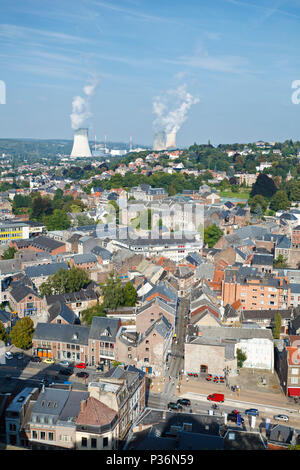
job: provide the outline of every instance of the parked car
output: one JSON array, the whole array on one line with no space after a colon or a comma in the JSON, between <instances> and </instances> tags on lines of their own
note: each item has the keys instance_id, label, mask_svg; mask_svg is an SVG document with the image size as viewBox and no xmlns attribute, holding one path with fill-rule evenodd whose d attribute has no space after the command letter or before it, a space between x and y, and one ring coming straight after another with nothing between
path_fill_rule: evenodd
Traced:
<instances>
[{"instance_id":1,"label":"parked car","mask_svg":"<svg viewBox=\"0 0 300 470\"><path fill-rule=\"evenodd\" d=\"M236 423L238 419L238 413L229 413L227 416L227 420L230 421L234 422ZM241 422L243 425L244 421L244 418L240 417Z\"/></svg>"},{"instance_id":2,"label":"parked car","mask_svg":"<svg viewBox=\"0 0 300 470\"><path fill-rule=\"evenodd\" d=\"M85 369L86 368L86 364L81 362L82 363L75 364L75 367L81 369Z\"/></svg>"},{"instance_id":3,"label":"parked car","mask_svg":"<svg viewBox=\"0 0 300 470\"><path fill-rule=\"evenodd\" d=\"M207 399L210 401L220 402L224 402L224 394L214 393L215 394L208 395Z\"/></svg>"},{"instance_id":4,"label":"parked car","mask_svg":"<svg viewBox=\"0 0 300 470\"><path fill-rule=\"evenodd\" d=\"M246 415L255 416L259 416L259 411L256 409L247 409L246 411L245 409L245 413Z\"/></svg>"},{"instance_id":5,"label":"parked car","mask_svg":"<svg viewBox=\"0 0 300 470\"><path fill-rule=\"evenodd\" d=\"M211 381L212 379L212 375L210 374L208 374L206 378L207 381Z\"/></svg>"},{"instance_id":6,"label":"parked car","mask_svg":"<svg viewBox=\"0 0 300 470\"><path fill-rule=\"evenodd\" d=\"M16 357L18 357L16 358L20 360L23 359L24 356L23 353L18 353Z\"/></svg>"},{"instance_id":7,"label":"parked car","mask_svg":"<svg viewBox=\"0 0 300 470\"><path fill-rule=\"evenodd\" d=\"M76 375L77 377L86 379L87 377L88 379L89 375L87 372L78 372Z\"/></svg>"},{"instance_id":8,"label":"parked car","mask_svg":"<svg viewBox=\"0 0 300 470\"><path fill-rule=\"evenodd\" d=\"M189 399L188 399L182 398L184 399L179 399L177 400L177 404L179 404L185 406L191 406L191 403Z\"/></svg>"},{"instance_id":9,"label":"parked car","mask_svg":"<svg viewBox=\"0 0 300 470\"><path fill-rule=\"evenodd\" d=\"M174 402L169 402L168 405L168 410L175 410L180 411L184 408L179 404Z\"/></svg>"},{"instance_id":10,"label":"parked car","mask_svg":"<svg viewBox=\"0 0 300 470\"><path fill-rule=\"evenodd\" d=\"M289 420L288 416L283 414L278 414L280 415L275 415L274 418L275 420L282 421L287 421L285 422L289 421Z\"/></svg>"},{"instance_id":11,"label":"parked car","mask_svg":"<svg viewBox=\"0 0 300 470\"><path fill-rule=\"evenodd\" d=\"M69 361L65 360L63 360L59 362L59 365L63 367L69 367L70 365Z\"/></svg>"},{"instance_id":12,"label":"parked car","mask_svg":"<svg viewBox=\"0 0 300 470\"><path fill-rule=\"evenodd\" d=\"M224 378L225 377L221 376L219 377L220 383L224 383Z\"/></svg>"},{"instance_id":13,"label":"parked car","mask_svg":"<svg viewBox=\"0 0 300 470\"><path fill-rule=\"evenodd\" d=\"M73 371L69 369L63 369L59 371L59 374L69 376L73 374Z\"/></svg>"},{"instance_id":14,"label":"parked car","mask_svg":"<svg viewBox=\"0 0 300 470\"><path fill-rule=\"evenodd\" d=\"M43 360L43 363L49 364L53 364L56 362L51 358L47 358Z\"/></svg>"},{"instance_id":15,"label":"parked car","mask_svg":"<svg viewBox=\"0 0 300 470\"><path fill-rule=\"evenodd\" d=\"M12 357L14 357L12 353L8 351L8 352L5 353L5 355L6 359L10 360L14 358Z\"/></svg>"},{"instance_id":16,"label":"parked car","mask_svg":"<svg viewBox=\"0 0 300 470\"><path fill-rule=\"evenodd\" d=\"M30 360L31 362L35 362L39 363L42 362L41 358L37 356L33 356Z\"/></svg>"}]
</instances>

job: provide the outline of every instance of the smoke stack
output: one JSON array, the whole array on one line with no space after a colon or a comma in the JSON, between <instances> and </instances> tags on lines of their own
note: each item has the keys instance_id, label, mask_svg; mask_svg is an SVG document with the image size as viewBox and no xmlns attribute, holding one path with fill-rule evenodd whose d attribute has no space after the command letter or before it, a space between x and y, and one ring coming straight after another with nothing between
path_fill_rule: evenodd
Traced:
<instances>
[{"instance_id":1,"label":"smoke stack","mask_svg":"<svg viewBox=\"0 0 300 470\"><path fill-rule=\"evenodd\" d=\"M171 133L167 133L166 138L166 148L176 148L176 132L169 132Z\"/></svg>"},{"instance_id":2,"label":"smoke stack","mask_svg":"<svg viewBox=\"0 0 300 470\"><path fill-rule=\"evenodd\" d=\"M166 147L166 136L164 131L161 131L156 133L154 139L153 150L159 151L160 150L164 150Z\"/></svg>"},{"instance_id":3,"label":"smoke stack","mask_svg":"<svg viewBox=\"0 0 300 470\"><path fill-rule=\"evenodd\" d=\"M72 147L71 157L91 157L92 155L90 149L88 138L88 129L84 128L80 128L75 131L74 134L73 149Z\"/></svg>"}]
</instances>

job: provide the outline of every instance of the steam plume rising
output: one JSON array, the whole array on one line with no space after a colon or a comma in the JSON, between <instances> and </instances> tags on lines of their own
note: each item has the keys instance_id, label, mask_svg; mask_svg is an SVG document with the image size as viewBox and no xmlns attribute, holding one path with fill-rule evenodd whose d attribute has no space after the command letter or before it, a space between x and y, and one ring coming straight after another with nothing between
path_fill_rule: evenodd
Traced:
<instances>
[{"instance_id":1,"label":"steam plume rising","mask_svg":"<svg viewBox=\"0 0 300 470\"><path fill-rule=\"evenodd\" d=\"M88 84L83 87L83 92L86 97L79 96L75 96L72 101L72 114L70 114L71 122L72 129L77 129L82 126L85 120L92 116L90 109L90 98L94 93L99 80L92 78Z\"/></svg>"},{"instance_id":2,"label":"steam plume rising","mask_svg":"<svg viewBox=\"0 0 300 470\"><path fill-rule=\"evenodd\" d=\"M197 103L200 100L186 91L186 85L183 85L174 90L169 90L164 97L159 96L154 98L153 105L153 113L157 116L153 123L156 131L164 130L166 134L172 133L176 134L187 118L188 111L192 105Z\"/></svg>"}]
</instances>

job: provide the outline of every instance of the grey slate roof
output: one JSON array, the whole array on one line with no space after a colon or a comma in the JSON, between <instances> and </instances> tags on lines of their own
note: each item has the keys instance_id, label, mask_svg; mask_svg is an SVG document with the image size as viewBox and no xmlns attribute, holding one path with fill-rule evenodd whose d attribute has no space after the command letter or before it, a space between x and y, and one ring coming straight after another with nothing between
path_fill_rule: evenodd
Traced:
<instances>
[{"instance_id":1,"label":"grey slate roof","mask_svg":"<svg viewBox=\"0 0 300 470\"><path fill-rule=\"evenodd\" d=\"M191 338L193 344L209 344L216 345L225 346L226 341L232 341L233 343L242 339L264 338L273 341L272 333L270 329L254 329L225 327L221 327L201 326L199 329L203 335L199 337Z\"/></svg>"},{"instance_id":2,"label":"grey slate roof","mask_svg":"<svg viewBox=\"0 0 300 470\"><path fill-rule=\"evenodd\" d=\"M81 401L89 399L89 392L71 390L62 410L59 416L59 423L62 423L66 421L69 423L71 422L75 424L77 418L81 408Z\"/></svg>"},{"instance_id":3,"label":"grey slate roof","mask_svg":"<svg viewBox=\"0 0 300 470\"><path fill-rule=\"evenodd\" d=\"M252 265L262 265L273 266L273 260L274 258L272 254L268 255L269 254L254 254L253 258L252 259Z\"/></svg>"},{"instance_id":4,"label":"grey slate roof","mask_svg":"<svg viewBox=\"0 0 300 470\"><path fill-rule=\"evenodd\" d=\"M6 311L1 309L0 312L0 322L5 323L9 322L10 320L10 313Z\"/></svg>"},{"instance_id":5,"label":"grey slate roof","mask_svg":"<svg viewBox=\"0 0 300 470\"><path fill-rule=\"evenodd\" d=\"M256 321L257 320L270 319L270 320L274 318L277 313L279 313L283 319L284 318L289 319L292 315L292 309L283 310L279 310L273 309L275 310L243 310L242 312L242 316L244 320L252 320Z\"/></svg>"},{"instance_id":6,"label":"grey slate roof","mask_svg":"<svg viewBox=\"0 0 300 470\"><path fill-rule=\"evenodd\" d=\"M49 237L43 236L39 236L34 238L23 240L18 240L14 243L16 243L18 247L34 246L48 252L64 246L64 243L58 241Z\"/></svg>"},{"instance_id":7,"label":"grey slate roof","mask_svg":"<svg viewBox=\"0 0 300 470\"><path fill-rule=\"evenodd\" d=\"M75 264L96 263L97 263L97 258L95 254L91 253L86 253L88 254L80 254L73 256L73 261L74 259Z\"/></svg>"},{"instance_id":8,"label":"grey slate roof","mask_svg":"<svg viewBox=\"0 0 300 470\"><path fill-rule=\"evenodd\" d=\"M32 411L32 415L50 415L54 417L56 422L58 417L63 409L66 403L69 396L70 392L69 390L64 390L52 388L45 388L40 394L36 402L33 407Z\"/></svg>"},{"instance_id":9,"label":"grey slate roof","mask_svg":"<svg viewBox=\"0 0 300 470\"><path fill-rule=\"evenodd\" d=\"M110 260L112 257L113 256L111 252L104 248L99 246L94 246L96 247L92 248L91 253L92 253L97 256L101 256L102 260Z\"/></svg>"},{"instance_id":10,"label":"grey slate roof","mask_svg":"<svg viewBox=\"0 0 300 470\"><path fill-rule=\"evenodd\" d=\"M102 340L104 341L115 342L117 333L119 328L119 319L103 317L93 317L89 337L92 339ZM104 333L108 330L109 336Z\"/></svg>"},{"instance_id":11,"label":"grey slate roof","mask_svg":"<svg viewBox=\"0 0 300 470\"><path fill-rule=\"evenodd\" d=\"M33 338L37 340L43 340L64 342L69 343L81 345L88 345L88 341L90 328L78 325L38 323L35 330Z\"/></svg>"},{"instance_id":12,"label":"grey slate roof","mask_svg":"<svg viewBox=\"0 0 300 470\"><path fill-rule=\"evenodd\" d=\"M68 270L69 268L67 264L63 262L62 263L58 263L44 264L35 266L31 266L25 269L25 272L28 277L31 278L41 277L54 275L60 269Z\"/></svg>"},{"instance_id":13,"label":"grey slate roof","mask_svg":"<svg viewBox=\"0 0 300 470\"><path fill-rule=\"evenodd\" d=\"M36 297L39 297L33 290L28 287L24 285L20 285L20 286L14 288L10 291L10 295L13 297L16 302L20 302L22 300L28 295L32 295Z\"/></svg>"},{"instance_id":14,"label":"grey slate roof","mask_svg":"<svg viewBox=\"0 0 300 470\"><path fill-rule=\"evenodd\" d=\"M51 305L48 310L49 316L49 322L52 322L57 316L61 316L66 322L70 324L74 324L76 321L77 317L75 313L64 303L59 301L57 301Z\"/></svg>"}]
</instances>

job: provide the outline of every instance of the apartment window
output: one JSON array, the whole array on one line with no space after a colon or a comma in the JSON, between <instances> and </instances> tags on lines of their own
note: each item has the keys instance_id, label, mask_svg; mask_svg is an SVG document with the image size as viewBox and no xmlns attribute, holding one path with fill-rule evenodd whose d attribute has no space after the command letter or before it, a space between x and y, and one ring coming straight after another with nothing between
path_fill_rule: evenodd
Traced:
<instances>
[{"instance_id":1,"label":"apartment window","mask_svg":"<svg viewBox=\"0 0 300 470\"><path fill-rule=\"evenodd\" d=\"M294 375L298 375L298 373L299 369L297 368L292 368L291 372L293 376Z\"/></svg>"},{"instance_id":2,"label":"apartment window","mask_svg":"<svg viewBox=\"0 0 300 470\"><path fill-rule=\"evenodd\" d=\"M132 355L130 354L128 354L128 359L132 359Z\"/></svg>"},{"instance_id":3,"label":"apartment window","mask_svg":"<svg viewBox=\"0 0 300 470\"><path fill-rule=\"evenodd\" d=\"M103 448L108 446L108 437L104 437L103 440Z\"/></svg>"},{"instance_id":4,"label":"apartment window","mask_svg":"<svg viewBox=\"0 0 300 470\"><path fill-rule=\"evenodd\" d=\"M37 431L33 430L32 433L32 439L37 439Z\"/></svg>"},{"instance_id":5,"label":"apartment window","mask_svg":"<svg viewBox=\"0 0 300 470\"><path fill-rule=\"evenodd\" d=\"M147 347L144 349L147 351L149 351L149 348Z\"/></svg>"},{"instance_id":6,"label":"apartment window","mask_svg":"<svg viewBox=\"0 0 300 470\"><path fill-rule=\"evenodd\" d=\"M16 424L10 424L9 426L9 430L12 431L16 431Z\"/></svg>"},{"instance_id":7,"label":"apartment window","mask_svg":"<svg viewBox=\"0 0 300 470\"><path fill-rule=\"evenodd\" d=\"M54 439L54 433L53 432L49 432L48 435L48 439L49 441L53 441Z\"/></svg>"},{"instance_id":8,"label":"apartment window","mask_svg":"<svg viewBox=\"0 0 300 470\"><path fill-rule=\"evenodd\" d=\"M298 384L298 377L291 377L291 384Z\"/></svg>"},{"instance_id":9,"label":"apartment window","mask_svg":"<svg viewBox=\"0 0 300 470\"><path fill-rule=\"evenodd\" d=\"M97 439L95 438L91 438L91 448L97 448Z\"/></svg>"},{"instance_id":10,"label":"apartment window","mask_svg":"<svg viewBox=\"0 0 300 470\"><path fill-rule=\"evenodd\" d=\"M42 431L41 433L40 431L40 438L41 440L45 440L46 436L46 433Z\"/></svg>"},{"instance_id":11,"label":"apartment window","mask_svg":"<svg viewBox=\"0 0 300 470\"><path fill-rule=\"evenodd\" d=\"M149 362L149 358L144 358L144 362Z\"/></svg>"},{"instance_id":12,"label":"apartment window","mask_svg":"<svg viewBox=\"0 0 300 470\"><path fill-rule=\"evenodd\" d=\"M81 444L82 447L87 447L87 438L86 437L82 437Z\"/></svg>"}]
</instances>

